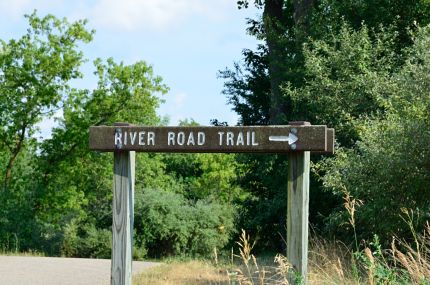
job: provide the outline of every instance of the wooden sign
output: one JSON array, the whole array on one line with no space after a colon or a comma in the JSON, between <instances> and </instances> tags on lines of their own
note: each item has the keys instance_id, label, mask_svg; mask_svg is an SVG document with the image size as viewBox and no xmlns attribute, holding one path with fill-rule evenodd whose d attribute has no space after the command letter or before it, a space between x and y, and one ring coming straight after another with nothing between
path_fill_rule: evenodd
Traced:
<instances>
[{"instance_id":1,"label":"wooden sign","mask_svg":"<svg viewBox=\"0 0 430 285\"><path fill-rule=\"evenodd\" d=\"M258 126L236 127L210 127L204 126L182 127L155 127L133 126L95 126L90 128L90 149L101 151L126 151L149 152L180 152L185 153L192 152L217 152L226 153L233 152L272 153L281 153L295 151L306 151L327 152L333 149L330 131L323 125L305 125L301 126L288 125L284 126Z\"/></svg>"},{"instance_id":2,"label":"wooden sign","mask_svg":"<svg viewBox=\"0 0 430 285\"><path fill-rule=\"evenodd\" d=\"M90 140L89 144L91 150L114 152L113 230L111 276L111 285L131 285L132 275L133 223L135 152L169 152L192 153L202 152L239 153L289 153L288 161L289 169L288 173L287 256L293 267L294 272L289 276L290 283L294 283L298 273L302 277L302 284L307 284L309 183L310 161L310 153L334 153L334 129L330 129L323 125L317 125L313 126L306 122L290 122L291 125L277 126L208 127L203 126L183 127L157 127L135 126L124 123L120 123L113 126L96 126L90 127Z\"/></svg>"}]
</instances>

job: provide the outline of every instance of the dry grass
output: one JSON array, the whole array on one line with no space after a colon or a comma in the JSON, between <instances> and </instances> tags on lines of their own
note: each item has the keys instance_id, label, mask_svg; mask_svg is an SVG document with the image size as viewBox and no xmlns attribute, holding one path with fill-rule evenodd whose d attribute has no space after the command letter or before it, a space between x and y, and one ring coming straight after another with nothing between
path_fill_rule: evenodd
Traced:
<instances>
[{"instance_id":1,"label":"dry grass","mask_svg":"<svg viewBox=\"0 0 430 285\"><path fill-rule=\"evenodd\" d=\"M352 260L351 262L352 252L343 244L313 238L310 245L308 283L310 285L328 285L335 284L350 285L369 284L365 278L361 282L355 279L352 270ZM295 283L288 279L292 272L292 267L285 256L279 254L275 256L273 260L265 260L262 262L249 251L253 248L248 246L251 242L248 236L243 232L239 242L238 242L240 254L235 256L241 259L242 264L239 268L235 270L236 276L231 284L248 285L261 285L265 284L272 285L286 285Z\"/></svg>"},{"instance_id":2,"label":"dry grass","mask_svg":"<svg viewBox=\"0 0 430 285\"><path fill-rule=\"evenodd\" d=\"M423 285L430 285L430 224L428 224L424 233L418 235L412 227L413 212L405 212L405 221L410 225L414 240L411 244L394 238L390 249L382 249L377 237L362 250L353 250L338 242L331 242L321 239L313 238L310 243L308 285L359 285L363 284L376 285L404 284ZM272 260L260 260L251 253L255 243L243 230L240 239L237 243L239 247L237 255L232 252L231 266L225 266L226 270L220 270L209 262L193 261L182 263L177 262L160 266L149 270L136 279L136 284L160 284L173 285L194 284L198 285L209 284L252 285L285 285L292 284L292 267L285 256L279 254ZM218 266L218 253L214 250L215 262ZM353 203L349 215L355 211Z\"/></svg>"},{"instance_id":3,"label":"dry grass","mask_svg":"<svg viewBox=\"0 0 430 285\"><path fill-rule=\"evenodd\" d=\"M323 285L334 284L343 284L347 285L351 284L362 284L355 280L351 269L352 267L351 251L344 244L336 242L330 242L319 238L315 238L310 241L309 262L309 267L308 280L309 284L319 284Z\"/></svg>"},{"instance_id":4,"label":"dry grass","mask_svg":"<svg viewBox=\"0 0 430 285\"><path fill-rule=\"evenodd\" d=\"M133 284L141 285L145 285L149 284L154 285L198 285L221 284L229 284L228 277L225 270L221 270L207 262L199 261L189 261L187 262L174 262L151 268L135 278Z\"/></svg>"},{"instance_id":5,"label":"dry grass","mask_svg":"<svg viewBox=\"0 0 430 285\"><path fill-rule=\"evenodd\" d=\"M237 243L239 247L239 255L233 255L240 259L242 264L233 270L227 272L230 279L230 284L248 285L252 285L256 284L260 285L269 284L288 284L287 275L291 268L291 266L283 255L276 255L273 262L268 262L260 263L257 259L251 252L255 245L255 241L251 241L250 235L249 237L243 229L240 239Z\"/></svg>"},{"instance_id":6,"label":"dry grass","mask_svg":"<svg viewBox=\"0 0 430 285\"><path fill-rule=\"evenodd\" d=\"M427 221L425 232L421 235L414 234L415 243L414 246L403 241L396 241L404 250L399 250L396 246L395 241L393 241L392 246L391 253L396 266L403 268L407 273L409 277L411 284L430 284L430 225Z\"/></svg>"},{"instance_id":7,"label":"dry grass","mask_svg":"<svg viewBox=\"0 0 430 285\"><path fill-rule=\"evenodd\" d=\"M310 243L308 285L359 285L363 284L376 285L405 284L424 285L430 285L430 223L423 234L417 234L413 226L414 212L406 209L402 209L404 221L409 225L415 241L411 244L401 240L393 240L391 249L382 250L377 236L363 251L359 249L355 225L355 213L357 209L363 202L352 197L348 191L344 188L344 206L349 215L349 223L354 231L355 246L353 250L338 242L329 242L323 239L313 238ZM238 243L239 254L232 253L232 265L234 257L239 262L237 266L221 271L209 264L195 261L184 263L175 263L161 266L150 270L139 277L137 284L173 284L177 285L192 284L267 285L287 285L295 283L293 268L285 256L278 254L273 261L260 261L252 253L255 244L243 229ZM215 262L218 266L218 253L214 250Z\"/></svg>"},{"instance_id":8,"label":"dry grass","mask_svg":"<svg viewBox=\"0 0 430 285\"><path fill-rule=\"evenodd\" d=\"M367 247L359 253L360 258L353 260L354 254L343 244L336 242L330 242L320 239L313 239L310 244L308 285L367 285L414 284L418 285L429 284L430 276L430 225L425 234L417 237L419 252L415 243L413 247L399 240L395 243L403 249L398 249L393 241L391 250L384 250L380 253ZM247 234L243 232L240 240L238 253L235 257L235 266L225 266L223 270L209 262L198 261L174 262L156 267L150 269L136 278L134 284L150 284L181 285L190 284L202 285L206 284L251 285L289 285L288 278L291 267L284 255L278 255L272 260L264 259L263 261L254 256L251 252L253 244ZM354 261L359 268L360 273L354 272Z\"/></svg>"}]
</instances>

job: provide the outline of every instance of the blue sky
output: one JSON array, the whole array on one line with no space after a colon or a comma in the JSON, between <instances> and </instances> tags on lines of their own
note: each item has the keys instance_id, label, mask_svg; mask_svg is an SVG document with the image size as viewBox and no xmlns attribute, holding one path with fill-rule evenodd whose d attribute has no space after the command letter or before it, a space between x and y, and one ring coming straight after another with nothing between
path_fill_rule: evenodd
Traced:
<instances>
[{"instance_id":1,"label":"blue sky","mask_svg":"<svg viewBox=\"0 0 430 285\"><path fill-rule=\"evenodd\" d=\"M152 65L156 74L161 76L171 90L164 98L166 102L158 110L159 115L169 115L171 125L176 125L178 121L187 118L192 118L203 125L209 125L209 121L214 118L234 124L237 122L237 116L226 103L226 98L222 94L223 80L216 77L218 70L233 66L233 62L241 59L242 48L255 48L257 41L246 34L246 17L257 17L259 11L255 9L237 10L236 0L93 0L86 1L78 0L73 1L59 0L0 0L0 38L4 40L21 37L27 27L27 23L23 15L37 9L40 16L51 13L59 17L66 17L70 20L85 18L89 20L89 27L96 30L94 41L88 45L83 46L83 52L90 61L82 68L86 78L78 83L79 87L92 88L96 83L92 75L92 62L96 57L104 58L113 57L117 62L132 63L139 60L143 60ZM41 123L44 134L53 124L52 119Z\"/></svg>"}]
</instances>

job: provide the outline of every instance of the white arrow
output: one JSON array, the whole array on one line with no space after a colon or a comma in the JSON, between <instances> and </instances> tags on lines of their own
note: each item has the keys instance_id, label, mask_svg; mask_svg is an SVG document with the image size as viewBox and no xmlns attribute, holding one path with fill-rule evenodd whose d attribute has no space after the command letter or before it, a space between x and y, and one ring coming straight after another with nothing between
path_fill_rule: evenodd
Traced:
<instances>
[{"instance_id":1,"label":"white arrow","mask_svg":"<svg viewBox=\"0 0 430 285\"><path fill-rule=\"evenodd\" d=\"M298 137L294 134L290 132L288 136L269 136L269 141L280 142L288 142L289 145L291 145L298 141Z\"/></svg>"}]
</instances>

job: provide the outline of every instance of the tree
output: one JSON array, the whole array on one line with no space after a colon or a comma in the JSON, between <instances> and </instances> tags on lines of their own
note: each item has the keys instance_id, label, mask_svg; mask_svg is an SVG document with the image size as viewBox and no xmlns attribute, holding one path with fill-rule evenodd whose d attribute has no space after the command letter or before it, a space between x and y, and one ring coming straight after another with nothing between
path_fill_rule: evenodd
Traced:
<instances>
[{"instance_id":1,"label":"tree","mask_svg":"<svg viewBox=\"0 0 430 285\"><path fill-rule=\"evenodd\" d=\"M80 42L88 42L92 40L93 32L85 29L86 21L78 21L70 24L66 19L60 20L51 15L41 18L34 13L26 16L30 25L26 35L17 40L12 39L7 43L1 40L0 57L0 108L0 139L1 147L7 149L8 161L3 171L4 186L6 188L10 181L15 162L24 145L27 138L32 136L36 128L36 124L46 117L50 116L60 107L65 94L69 91L68 82L72 79L79 78L81 74L78 69L84 60L82 53L76 48Z\"/></svg>"},{"instance_id":2,"label":"tree","mask_svg":"<svg viewBox=\"0 0 430 285\"><path fill-rule=\"evenodd\" d=\"M78 236L67 236L67 251L75 256L76 252L70 246L75 237L79 241L87 234L99 233L106 238L104 231L111 226L111 206L112 193L111 189L112 159L110 154L95 153L88 149L89 127L93 125L112 124L119 121L126 121L137 124L152 125L159 123L159 119L155 111L160 101L157 95L165 93L167 89L162 83L160 77L153 75L152 67L141 61L130 65L118 64L109 58L104 64L99 58L95 63L99 82L97 88L93 90L74 90L75 94L64 103L63 110L64 115L60 122L59 126L53 129L52 138L46 140L41 144L38 159L38 166L41 173L40 183L41 191L38 208L36 215L41 222L52 231L61 236L63 232L71 226L76 227ZM82 245L83 252L92 252L87 244L76 242ZM62 241L61 237L52 252L59 252ZM148 157L144 163L138 158L141 163L148 164ZM88 229L88 233L81 229ZM152 166L158 167L157 163ZM70 235L75 232L69 231Z\"/></svg>"},{"instance_id":3,"label":"tree","mask_svg":"<svg viewBox=\"0 0 430 285\"><path fill-rule=\"evenodd\" d=\"M413 45L405 53L407 57L404 65L399 71L388 77L387 82L381 82L372 88L378 92L388 93L386 115L382 117L371 117L365 120L357 120L360 139L352 149L342 148L334 158L328 159L320 165L322 171L326 173L322 178L327 189L340 196L347 194L354 198L362 201L363 205L357 208L356 217L356 225L359 237L369 239L376 233L388 244L393 235L402 238L412 238L408 222L413 226L415 231L419 232L425 228L429 213L428 205L430 201L428 186L430 182L430 153L428 145L430 138L430 125L428 121L428 115L430 111L430 94L428 86L430 79L430 53L428 49L430 42L430 26L419 29ZM340 233L339 225L343 224L347 218L345 211L338 207L327 220L328 228L336 233Z\"/></svg>"},{"instance_id":4,"label":"tree","mask_svg":"<svg viewBox=\"0 0 430 285\"><path fill-rule=\"evenodd\" d=\"M284 123L295 120L307 120L315 124L327 124L336 129L341 146L352 147L360 137L360 128L355 119L386 113L389 81L390 75L400 69L405 60L403 50L412 44L412 35L419 25L424 25L429 22L430 4L425 0L411 1L348 1L329 0L313 1L238 1L239 8L245 8L252 4L263 10L262 17L256 20L248 20L248 33L263 41L255 50L243 50L243 62L234 64L234 68L221 71L219 76L225 79L224 93L240 117L240 124L259 124ZM284 169L282 173L287 172L285 161L275 155L271 159L259 157L241 156L244 164L252 170L244 178L242 187L252 193L242 217L252 217L255 232L263 235L273 228L283 229L279 218L282 207L279 202L285 187L285 178L273 169ZM321 192L321 183L312 178L310 222L320 221L343 201L329 192ZM258 215L257 209L266 209ZM276 185L281 188L272 189ZM318 227L323 228L321 222Z\"/></svg>"},{"instance_id":5,"label":"tree","mask_svg":"<svg viewBox=\"0 0 430 285\"><path fill-rule=\"evenodd\" d=\"M430 20L430 2L423 0L412 1L396 0L386 0L376 3L369 0L364 1L312 0L253 0L237 1L239 9L246 8L252 4L263 11L260 20L248 19L247 33L263 41L256 51L245 49L243 53L243 64L235 63L233 69L220 72L220 76L226 80L224 93L240 116L240 122L285 123L292 120L310 120L309 112L306 113L306 106L299 106L305 109L298 109L297 105L293 106L288 93L282 92L283 86L289 86L293 88L299 88L306 85L307 75L303 51L303 46L315 40L330 41L332 36L344 29L345 24L355 30L359 30L363 24L375 35L388 32L395 38L392 48L399 56L398 61L391 64L402 65L401 50L411 44L411 32L421 25L426 25ZM377 42L376 38L371 35L369 40Z\"/></svg>"},{"instance_id":6,"label":"tree","mask_svg":"<svg viewBox=\"0 0 430 285\"><path fill-rule=\"evenodd\" d=\"M140 124L157 124L159 120L155 110L160 102L159 95L165 93L167 89L158 76L153 76L152 67L142 61L129 65L115 63L112 59L95 61L95 73L98 77L98 86L93 90L81 90L72 87L70 81L82 77L79 68L85 59L79 48L80 43L90 41L94 33L85 28L86 20L69 23L66 19L60 20L51 15L41 18L34 14L26 16L30 25L26 35L17 40L2 41L0 51L0 145L2 176L6 189L1 196L0 244L3 249L42 250L50 254L59 254L61 249L66 254L77 254L72 245L80 245L78 254L92 256L105 254L107 250L90 248L105 245L91 242L98 239L107 239L106 231L110 226L111 173L112 163L109 155L88 151L88 130L90 125L109 124L118 121L127 121ZM32 137L36 130L36 124L59 109L63 110L63 118L58 119L59 124L52 132L52 137L39 143ZM17 173L11 172L16 167Z\"/></svg>"}]
</instances>

